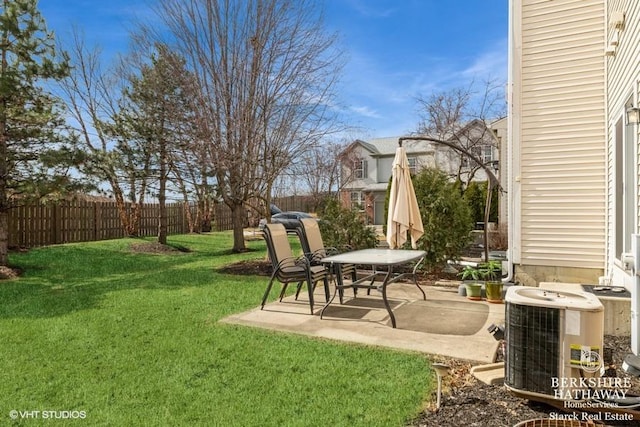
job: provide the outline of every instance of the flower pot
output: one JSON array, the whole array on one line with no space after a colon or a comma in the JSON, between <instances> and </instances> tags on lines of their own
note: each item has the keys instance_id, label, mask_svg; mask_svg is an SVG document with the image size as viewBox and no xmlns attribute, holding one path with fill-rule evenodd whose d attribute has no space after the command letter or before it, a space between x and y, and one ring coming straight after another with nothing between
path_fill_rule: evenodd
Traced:
<instances>
[{"instance_id":1,"label":"flower pot","mask_svg":"<svg viewBox=\"0 0 640 427\"><path fill-rule=\"evenodd\" d=\"M495 282L487 282L485 285L487 301L493 303L503 303L502 291L503 293L503 282Z\"/></svg>"},{"instance_id":2,"label":"flower pot","mask_svg":"<svg viewBox=\"0 0 640 427\"><path fill-rule=\"evenodd\" d=\"M465 285L466 295L468 299L478 301L482 299L482 285L479 283L465 283Z\"/></svg>"}]
</instances>

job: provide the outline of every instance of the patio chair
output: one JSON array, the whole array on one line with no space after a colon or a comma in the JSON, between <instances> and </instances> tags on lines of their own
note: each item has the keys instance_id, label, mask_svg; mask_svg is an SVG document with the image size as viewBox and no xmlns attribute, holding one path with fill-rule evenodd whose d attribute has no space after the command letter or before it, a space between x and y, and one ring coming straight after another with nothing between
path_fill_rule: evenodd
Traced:
<instances>
[{"instance_id":1,"label":"patio chair","mask_svg":"<svg viewBox=\"0 0 640 427\"><path fill-rule=\"evenodd\" d=\"M309 218L304 218L300 220L300 225L298 228L298 233L303 251L312 265L319 265L322 258L337 254L341 251L333 247L325 247L317 220ZM356 266L352 264L343 264L341 268L342 277L351 279L354 282L357 278ZM340 293L340 298L342 302L342 293ZM330 295L327 293L327 301ZM354 293L357 291L354 287Z\"/></svg>"},{"instance_id":2,"label":"patio chair","mask_svg":"<svg viewBox=\"0 0 640 427\"><path fill-rule=\"evenodd\" d=\"M288 238L285 227L281 224L266 224L263 231L268 250L269 256L272 262L273 270L270 280L262 300L261 309L263 309L274 282L276 280L282 283L283 287L279 297L280 302L283 298L289 282L297 282L296 299L304 282L306 282L308 291L309 301L311 312L313 315L314 299L313 293L316 285L320 280L324 282L325 295L329 295L329 286L327 270L323 265L312 265L306 257L294 257Z\"/></svg>"}]
</instances>

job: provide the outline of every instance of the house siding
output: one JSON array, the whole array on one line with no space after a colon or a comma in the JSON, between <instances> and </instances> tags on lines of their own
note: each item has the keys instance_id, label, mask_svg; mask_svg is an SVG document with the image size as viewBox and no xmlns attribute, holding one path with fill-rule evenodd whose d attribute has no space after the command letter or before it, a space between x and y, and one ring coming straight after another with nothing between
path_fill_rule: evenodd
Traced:
<instances>
[{"instance_id":1,"label":"house siding","mask_svg":"<svg viewBox=\"0 0 640 427\"><path fill-rule=\"evenodd\" d=\"M350 160L364 160L367 164L367 172L366 177L360 178L353 177L352 165L350 164L343 165L343 177L349 184L348 191L359 190L366 186L376 182L377 173L377 167L375 159L372 159L369 152L361 146L356 146L353 150L353 154Z\"/></svg>"},{"instance_id":2,"label":"house siding","mask_svg":"<svg viewBox=\"0 0 640 427\"><path fill-rule=\"evenodd\" d=\"M384 208L388 183L391 177L393 163L398 146L400 137L373 138L367 141L356 140L341 153L343 159L342 174L341 199L346 206L350 206L350 192L360 192L363 198L363 207L368 222L380 225L386 224L386 220ZM414 163L416 173L425 168L436 168L454 177L457 173L460 166L460 155L444 145L420 139L406 139L402 143L410 163ZM474 121L468 125L466 130L477 133L477 142L482 136L487 135L487 143L494 143L493 138L489 135L485 124L479 121ZM368 172L366 179L356 178L352 172L352 162L357 159L367 160ZM487 175L483 170L479 170L470 178L474 181L486 181ZM470 168L465 168L463 172L463 179L468 178ZM493 158L497 161L498 150L494 149ZM478 126L483 128L476 131Z\"/></svg>"},{"instance_id":3,"label":"house siding","mask_svg":"<svg viewBox=\"0 0 640 427\"><path fill-rule=\"evenodd\" d=\"M625 16L623 27L619 30L610 25L606 26L607 40L612 40L616 32L620 39L613 56L608 56L606 61L608 102L607 106L608 126L608 156L607 160L608 176L607 225L608 234L607 255L608 274L614 276L615 282L623 282L630 283L630 276L620 266L616 259L615 241L616 229L616 190L615 186L616 162L615 142L616 124L625 111L625 104L631 97L638 106L638 81L640 81L640 3L636 0L608 0L607 5L607 17L611 17L616 12L623 12ZM637 196L640 192L636 186L636 215L640 210L637 204ZM637 233L639 220L636 216L635 227ZM636 167L636 177L638 172L638 167ZM636 178L636 185L640 180ZM636 156L636 166L638 161Z\"/></svg>"},{"instance_id":4,"label":"house siding","mask_svg":"<svg viewBox=\"0 0 640 427\"><path fill-rule=\"evenodd\" d=\"M518 133L515 137L520 140L519 165L520 207L519 261L522 265L603 269L606 247L607 168L605 160L607 154L605 108L604 20L605 12L604 0L521 0L518 9L522 11L520 17L521 39L520 80L513 83L520 102Z\"/></svg>"}]
</instances>

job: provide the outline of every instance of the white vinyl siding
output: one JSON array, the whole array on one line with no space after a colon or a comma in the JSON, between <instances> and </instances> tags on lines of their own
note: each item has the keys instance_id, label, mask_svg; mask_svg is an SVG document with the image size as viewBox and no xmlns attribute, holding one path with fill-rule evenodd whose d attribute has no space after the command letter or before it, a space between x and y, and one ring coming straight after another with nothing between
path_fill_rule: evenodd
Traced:
<instances>
[{"instance_id":1,"label":"white vinyl siding","mask_svg":"<svg viewBox=\"0 0 640 427\"><path fill-rule=\"evenodd\" d=\"M634 212L633 206L624 206L617 197L635 198L635 216L640 210L637 199L638 189L634 192L625 193L626 188L620 188L620 181L629 167L635 165L635 171L629 171L636 174L636 183L640 181L637 177L638 169L637 149L635 153L629 148L637 145L637 136L633 136L634 128L627 126L624 116L627 104L630 100L638 105L638 81L640 81L640 3L636 0L608 0L607 5L609 17L616 12L623 12L625 16L623 28L619 29L607 25L607 40L613 39L615 33L618 33L618 43L613 56L607 57L608 103L608 139L609 143L608 160L609 191L608 204L608 233L609 237L607 257L608 273L620 277L621 269L614 267L618 258L618 253L629 249L625 241L629 239L629 232L638 232L638 217L628 219L627 215ZM616 130L616 125L622 121L622 129ZM630 182L630 176L625 178Z\"/></svg>"},{"instance_id":2,"label":"white vinyl siding","mask_svg":"<svg viewBox=\"0 0 640 427\"><path fill-rule=\"evenodd\" d=\"M375 160L371 158L371 153L360 145L354 144L342 165L342 177L344 190L348 191L355 190L359 191L366 186L374 183L377 173Z\"/></svg>"},{"instance_id":3,"label":"white vinyl siding","mask_svg":"<svg viewBox=\"0 0 640 427\"><path fill-rule=\"evenodd\" d=\"M522 0L521 121L520 133L521 213L521 263L529 265L592 268L602 268L605 254L606 171L605 162L606 156L604 48L604 0Z\"/></svg>"},{"instance_id":4,"label":"white vinyl siding","mask_svg":"<svg viewBox=\"0 0 640 427\"><path fill-rule=\"evenodd\" d=\"M377 159L377 169L378 173L377 180L378 183L385 183L389 181L392 173L393 159L394 161L395 156L389 156L387 157L381 157Z\"/></svg>"}]
</instances>

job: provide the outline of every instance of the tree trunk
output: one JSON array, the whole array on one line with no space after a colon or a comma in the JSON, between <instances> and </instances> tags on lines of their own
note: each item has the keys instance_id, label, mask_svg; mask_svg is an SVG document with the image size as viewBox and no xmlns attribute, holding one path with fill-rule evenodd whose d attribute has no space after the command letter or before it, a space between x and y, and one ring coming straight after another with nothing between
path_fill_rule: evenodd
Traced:
<instances>
[{"instance_id":1,"label":"tree trunk","mask_svg":"<svg viewBox=\"0 0 640 427\"><path fill-rule=\"evenodd\" d=\"M129 227L127 231L129 237L139 237L140 231L141 206L139 203L138 203L131 203L129 218Z\"/></svg>"},{"instance_id":2,"label":"tree trunk","mask_svg":"<svg viewBox=\"0 0 640 427\"><path fill-rule=\"evenodd\" d=\"M8 266L8 211L5 209L1 209L0 212L0 266Z\"/></svg>"},{"instance_id":3,"label":"tree trunk","mask_svg":"<svg viewBox=\"0 0 640 427\"><path fill-rule=\"evenodd\" d=\"M188 229L189 233L194 233L195 231L195 220L197 220L197 208L196 210L195 217L194 219L194 214L191 208L188 198L184 198L183 202L183 206L184 214L187 220Z\"/></svg>"},{"instance_id":4,"label":"tree trunk","mask_svg":"<svg viewBox=\"0 0 640 427\"><path fill-rule=\"evenodd\" d=\"M272 194L273 187L272 183L268 182L267 185L265 192L265 203L266 207L265 208L266 212L264 213L267 223L271 223L271 210L272 198L271 194Z\"/></svg>"},{"instance_id":5,"label":"tree trunk","mask_svg":"<svg viewBox=\"0 0 640 427\"><path fill-rule=\"evenodd\" d=\"M184 180L179 174L177 174L175 179L178 186L182 195L183 206L184 216L186 218L188 227L189 233L193 233L195 231L194 222L194 215L190 207L189 198L188 192L185 185ZM197 220L197 209L195 215Z\"/></svg>"},{"instance_id":6,"label":"tree trunk","mask_svg":"<svg viewBox=\"0 0 640 427\"><path fill-rule=\"evenodd\" d=\"M158 243L165 245L167 244L167 222L166 201L166 197L164 194L164 189L162 189L165 183L161 183L161 191L159 197L159 205L158 238Z\"/></svg>"},{"instance_id":7,"label":"tree trunk","mask_svg":"<svg viewBox=\"0 0 640 427\"><path fill-rule=\"evenodd\" d=\"M8 266L8 217L9 201L7 183L8 185L8 172L9 168L8 159L8 142L7 109L8 107L6 98L3 94L0 100L0 201L0 266ZM5 74L8 66L7 53L7 49L2 49L2 55L0 64L2 75ZM3 46L8 46L8 35L6 30L2 36L2 42ZM2 5L6 9L7 3L5 0Z\"/></svg>"},{"instance_id":8,"label":"tree trunk","mask_svg":"<svg viewBox=\"0 0 640 427\"><path fill-rule=\"evenodd\" d=\"M166 145L163 140L160 145L160 175L158 199L159 205L158 238L158 243L165 245L167 244L167 223L166 200L167 163L167 154Z\"/></svg>"},{"instance_id":9,"label":"tree trunk","mask_svg":"<svg viewBox=\"0 0 640 427\"><path fill-rule=\"evenodd\" d=\"M122 192L119 187L112 185L116 206L118 213L124 232L126 236L132 236L133 234L134 227L131 223L132 219L128 211L127 204L124 199Z\"/></svg>"},{"instance_id":10,"label":"tree trunk","mask_svg":"<svg viewBox=\"0 0 640 427\"><path fill-rule=\"evenodd\" d=\"M8 221L9 201L6 176L7 176L8 167L7 162L7 139L3 130L7 128L4 119L0 125L2 128L2 134L0 137L0 266L8 266Z\"/></svg>"},{"instance_id":11,"label":"tree trunk","mask_svg":"<svg viewBox=\"0 0 640 427\"><path fill-rule=\"evenodd\" d=\"M246 211L242 204L236 204L231 207L232 216L233 232L234 242L232 251L236 253L242 252L246 251L244 236L244 227L246 219Z\"/></svg>"}]
</instances>

